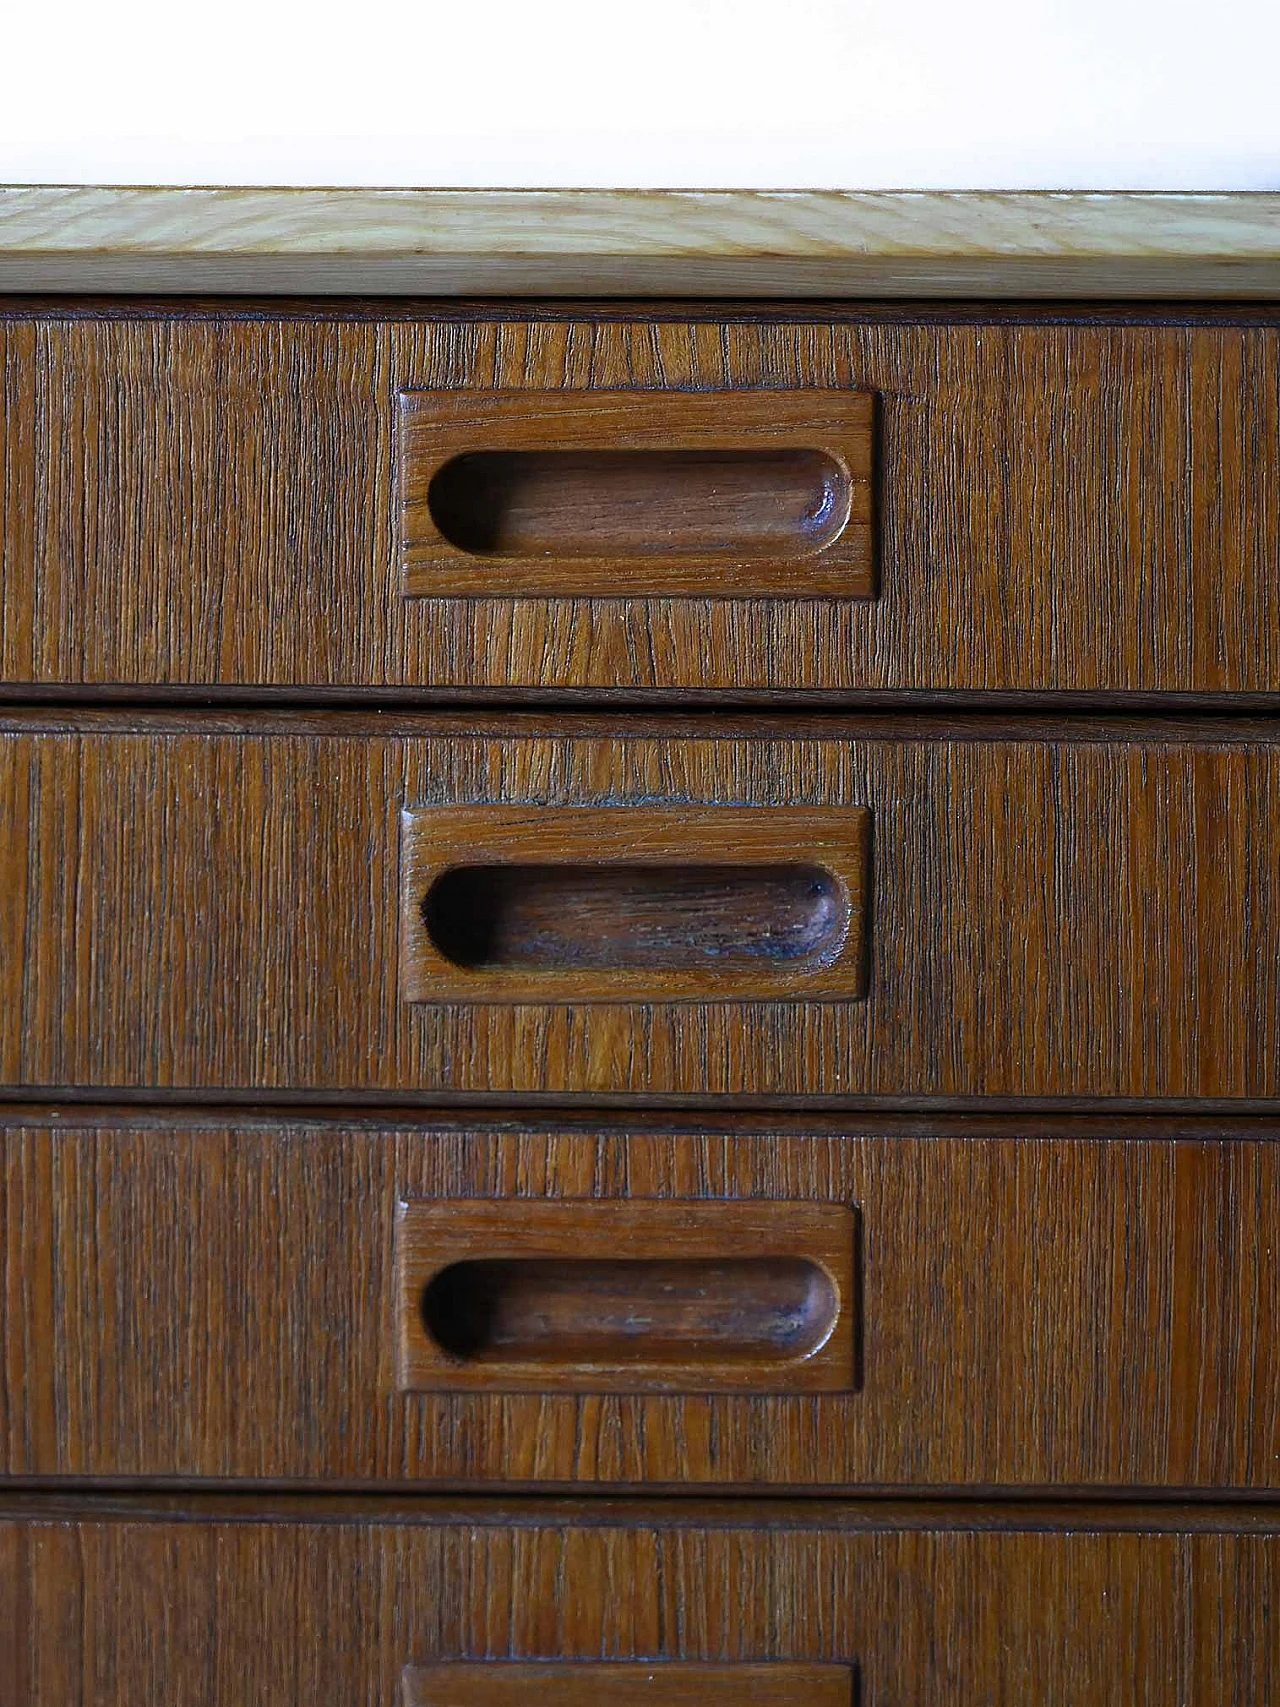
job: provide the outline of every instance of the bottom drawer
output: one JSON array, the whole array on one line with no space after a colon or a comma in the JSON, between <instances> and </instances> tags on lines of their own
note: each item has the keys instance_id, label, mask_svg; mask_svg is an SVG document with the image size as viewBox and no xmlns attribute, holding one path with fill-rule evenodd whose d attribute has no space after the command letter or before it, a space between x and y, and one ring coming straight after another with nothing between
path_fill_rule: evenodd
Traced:
<instances>
[{"instance_id":1,"label":"bottom drawer","mask_svg":"<svg viewBox=\"0 0 1280 1707\"><path fill-rule=\"evenodd\" d=\"M345 1507L341 1501L253 1508L208 1498L192 1509L157 1501L39 1508L34 1497L0 1507L0 1656L8 1646L17 1707L318 1707L515 1707L537 1696L560 1707L739 1707L835 1707L853 1697L860 1707L1103 1707L1262 1706L1280 1698L1280 1516L1239 1509L762 1506L618 1507ZM547 1671L548 1664L592 1666L591 1672ZM653 1682L642 1687L630 1662L639 1660Z\"/></svg>"}]
</instances>

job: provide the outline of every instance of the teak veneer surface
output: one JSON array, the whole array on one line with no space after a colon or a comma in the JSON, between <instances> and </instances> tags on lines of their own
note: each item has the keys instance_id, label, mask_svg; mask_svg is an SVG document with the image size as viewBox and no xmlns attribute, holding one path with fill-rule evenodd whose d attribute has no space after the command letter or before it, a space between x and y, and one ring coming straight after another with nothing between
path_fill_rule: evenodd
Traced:
<instances>
[{"instance_id":1,"label":"teak veneer surface","mask_svg":"<svg viewBox=\"0 0 1280 1707\"><path fill-rule=\"evenodd\" d=\"M1220 1511L1178 1515L1144 1532L1140 1515L1100 1524L1087 1510L1070 1519L936 1509L910 1524L837 1512L795 1519L750 1508L736 1525L634 1509L589 1520L551 1510L455 1516L306 1516L165 1514L142 1507L98 1514L87 1500L78 1511L8 1512L0 1522L0 1620L21 1707L205 1707L216 1701L385 1707L399 1699L405 1667L442 1662L630 1662L738 1665L825 1663L853 1667L859 1707L982 1702L997 1707L1178 1707L1187 1702L1265 1707L1280 1698L1280 1626L1272 1613L1280 1582L1280 1517L1245 1526Z\"/></svg>"},{"instance_id":2,"label":"teak veneer surface","mask_svg":"<svg viewBox=\"0 0 1280 1707\"><path fill-rule=\"evenodd\" d=\"M1280 721L413 715L405 701L454 696L1048 696L1239 702L1280 690L1280 321L1271 310L629 309L413 305L110 306L0 308L0 696L378 701L394 712L13 712L0 719L0 1217L0 1479L44 1487L0 1498L0 1700L26 1707L566 1700L920 1703L1280 1704L1280 1505L1128 1506L1133 1494L1280 1495L1280 1126L1280 1053ZM451 1490L1108 1496L1103 1506L462 1501ZM957 1105L979 1114L612 1115L590 1104L594 1102ZM396 1109L427 1098L578 1104L552 1117ZM872 263L900 285L946 263L888 231ZM362 256L389 281L471 264L465 254ZM0 226L43 253L42 208L8 196ZM798 289L838 262L793 228ZM0 287L32 259L0 253Z\"/></svg>"},{"instance_id":3,"label":"teak veneer surface","mask_svg":"<svg viewBox=\"0 0 1280 1707\"><path fill-rule=\"evenodd\" d=\"M29 685L327 691L882 692L1209 695L1280 689L1280 337L1276 325L1108 323L1080 309L1059 324L798 310L794 319L564 314L505 304L489 321L438 306L416 318L336 318L284 309L86 315L74 305L0 316L0 683L10 695ZM467 599L404 596L398 542L396 420L402 391L629 390L668 396L674 423L687 391L735 391L832 387L876 394L878 596L867 599L628 597L624 564L608 597L510 597L494 561L491 592Z\"/></svg>"},{"instance_id":4,"label":"teak veneer surface","mask_svg":"<svg viewBox=\"0 0 1280 1707\"><path fill-rule=\"evenodd\" d=\"M1280 1490L1280 1257L1280 1130L1273 1124L1124 1119L849 1117L845 1121L737 1120L725 1125L331 1118L114 1114L50 1117L33 1110L0 1126L0 1474L28 1478L249 1479L346 1487L386 1485L922 1489ZM783 1243L795 1233L778 1200L851 1208L857 1217L858 1378L854 1391L780 1395L575 1392L550 1369L540 1393L398 1392L395 1230L399 1203L458 1206L456 1244L475 1198L501 1209L546 1204L690 1205L710 1225L717 1210L769 1205ZM661 1216L654 1231L632 1255L661 1246Z\"/></svg>"},{"instance_id":5,"label":"teak veneer surface","mask_svg":"<svg viewBox=\"0 0 1280 1707\"><path fill-rule=\"evenodd\" d=\"M0 729L0 1084L14 1088L460 1095L953 1099L1195 1099L1273 1106L1280 1100L1280 940L1274 827L1280 807L1280 725L1264 722L1126 724L839 719L621 723L616 719L256 717L11 713ZM401 808L522 803L552 823L563 805L673 805L867 807L872 825L865 996L715 1001L715 972L704 973L703 1001L534 1003L431 1000L421 981L402 989Z\"/></svg>"}]
</instances>

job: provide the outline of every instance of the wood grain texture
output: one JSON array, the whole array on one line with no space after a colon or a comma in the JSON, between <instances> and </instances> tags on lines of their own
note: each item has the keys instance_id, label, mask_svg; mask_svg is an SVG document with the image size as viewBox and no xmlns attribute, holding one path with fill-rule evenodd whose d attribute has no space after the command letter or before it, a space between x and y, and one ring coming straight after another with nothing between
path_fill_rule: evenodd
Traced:
<instances>
[{"instance_id":1,"label":"wood grain texture","mask_svg":"<svg viewBox=\"0 0 1280 1707\"><path fill-rule=\"evenodd\" d=\"M346 321L264 311L84 318L73 305L1 321L0 684L215 685L332 692L383 690L826 692L1261 693L1280 690L1280 335L1275 326L905 322L844 310L792 318L546 316L514 306L488 323L469 315ZM394 426L398 393L418 389L558 389L862 388L878 394L880 594L872 601L599 598L403 599L396 550Z\"/></svg>"},{"instance_id":2,"label":"wood grain texture","mask_svg":"<svg viewBox=\"0 0 1280 1707\"><path fill-rule=\"evenodd\" d=\"M996 1707L1178 1707L1188 1702L1270 1707L1280 1690L1280 1632L1272 1612L1280 1574L1280 1536L1274 1523L1240 1535L1193 1527L1146 1534L1132 1527L1039 1530L1007 1514L998 1530L963 1515L908 1530L849 1524L838 1515L796 1528L776 1519L753 1532L678 1519L651 1523L644 1509L586 1527L553 1511L510 1519L300 1520L182 1521L181 1516L94 1516L91 1508L79 1518L11 1519L0 1526L0 1601L22 1707L206 1707L215 1702L269 1702L291 1707L338 1700L353 1707L382 1707L397 1700L403 1668L447 1661L539 1661L832 1664L855 1668L859 1707L980 1702Z\"/></svg>"},{"instance_id":3,"label":"wood grain texture","mask_svg":"<svg viewBox=\"0 0 1280 1707\"><path fill-rule=\"evenodd\" d=\"M489 1199L404 1201L396 1216L395 1292L398 1350L397 1385L401 1391L758 1393L845 1392L856 1386L856 1221L849 1206L801 1201L682 1202L658 1199L516 1202Z\"/></svg>"},{"instance_id":4,"label":"wood grain texture","mask_svg":"<svg viewBox=\"0 0 1280 1707\"><path fill-rule=\"evenodd\" d=\"M917 1103L992 1098L1205 1100L1265 1107L1280 1103L1280 935L1274 827L1280 814L1280 730L1271 722L1102 725L887 720L658 722L645 730L604 719L245 717L13 713L0 723L0 889L0 1081L8 1087L399 1094L908 1099ZM404 1002L399 983L401 809L488 803L539 807L701 805L870 809L875 829L866 996L854 1000L555 1005Z\"/></svg>"},{"instance_id":5,"label":"wood grain texture","mask_svg":"<svg viewBox=\"0 0 1280 1707\"><path fill-rule=\"evenodd\" d=\"M401 989L408 1003L522 1003L857 999L865 993L871 817L865 809L656 806L559 806L549 809L496 805L408 809L401 816Z\"/></svg>"},{"instance_id":6,"label":"wood grain texture","mask_svg":"<svg viewBox=\"0 0 1280 1707\"><path fill-rule=\"evenodd\" d=\"M807 295L1183 297L1274 297L1280 285L1279 196L1262 193L1071 193L296 189L58 186L0 187L0 290L169 290L650 295Z\"/></svg>"},{"instance_id":7,"label":"wood grain texture","mask_svg":"<svg viewBox=\"0 0 1280 1707\"><path fill-rule=\"evenodd\" d=\"M556 1122L182 1115L7 1116L0 1154L0 1474L30 1478L252 1479L301 1484L965 1490L1280 1490L1280 1274L1274 1233L1280 1206L1280 1135L1273 1124L1074 1119L851 1117L845 1123L743 1120L716 1127ZM862 1373L855 1393L752 1395L396 1393L395 1221L399 1202L624 1205L651 1199L701 1212L780 1199L858 1210Z\"/></svg>"},{"instance_id":8,"label":"wood grain texture","mask_svg":"<svg viewBox=\"0 0 1280 1707\"><path fill-rule=\"evenodd\" d=\"M874 398L865 391L784 390L721 392L570 391L556 385L545 390L405 392L399 400L400 539L405 591L412 595L616 596L620 585L634 596L866 598L874 593Z\"/></svg>"}]
</instances>

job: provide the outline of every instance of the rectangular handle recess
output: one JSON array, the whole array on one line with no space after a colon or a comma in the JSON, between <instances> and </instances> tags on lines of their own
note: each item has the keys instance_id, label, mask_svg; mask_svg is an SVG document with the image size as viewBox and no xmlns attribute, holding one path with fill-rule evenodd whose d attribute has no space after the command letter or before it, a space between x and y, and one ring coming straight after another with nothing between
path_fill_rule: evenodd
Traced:
<instances>
[{"instance_id":1,"label":"rectangular handle recess","mask_svg":"<svg viewBox=\"0 0 1280 1707\"><path fill-rule=\"evenodd\" d=\"M749 1707L853 1707L853 1669L845 1665L780 1662L729 1664L686 1662L537 1662L486 1661L410 1665L402 1672L402 1707L530 1707L543 1700L551 1707Z\"/></svg>"},{"instance_id":2,"label":"rectangular handle recess","mask_svg":"<svg viewBox=\"0 0 1280 1707\"><path fill-rule=\"evenodd\" d=\"M410 391L400 395L400 517L404 592L413 595L667 595L868 598L874 594L872 503L874 403L871 393L853 390L685 391Z\"/></svg>"},{"instance_id":3,"label":"rectangular handle recess","mask_svg":"<svg viewBox=\"0 0 1280 1707\"><path fill-rule=\"evenodd\" d=\"M462 1201L401 1203L396 1230L398 1384L401 1391L684 1392L844 1392L855 1387L855 1214L846 1205L759 1201Z\"/></svg>"},{"instance_id":4,"label":"rectangular handle recess","mask_svg":"<svg viewBox=\"0 0 1280 1707\"><path fill-rule=\"evenodd\" d=\"M500 806L409 809L402 819L402 989L409 1002L625 1002L856 998L864 993L869 814L862 808L630 807L522 807Z\"/></svg>"}]
</instances>

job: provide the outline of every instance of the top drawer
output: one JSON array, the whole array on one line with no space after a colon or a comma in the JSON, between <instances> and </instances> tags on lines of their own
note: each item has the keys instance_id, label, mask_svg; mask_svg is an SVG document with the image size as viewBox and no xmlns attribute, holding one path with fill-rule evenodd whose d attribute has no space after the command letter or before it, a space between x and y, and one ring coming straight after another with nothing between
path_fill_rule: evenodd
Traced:
<instances>
[{"instance_id":1,"label":"top drawer","mask_svg":"<svg viewBox=\"0 0 1280 1707\"><path fill-rule=\"evenodd\" d=\"M262 312L10 310L0 324L4 382L0 400L0 686L103 684L376 690L891 691L1200 695L1280 690L1280 327L1266 310L1242 311L1251 323L1126 324L1122 314L1059 323L1030 311L1019 321L866 313L817 319L521 316L490 322L456 309L429 320L394 311Z\"/></svg>"}]
</instances>

